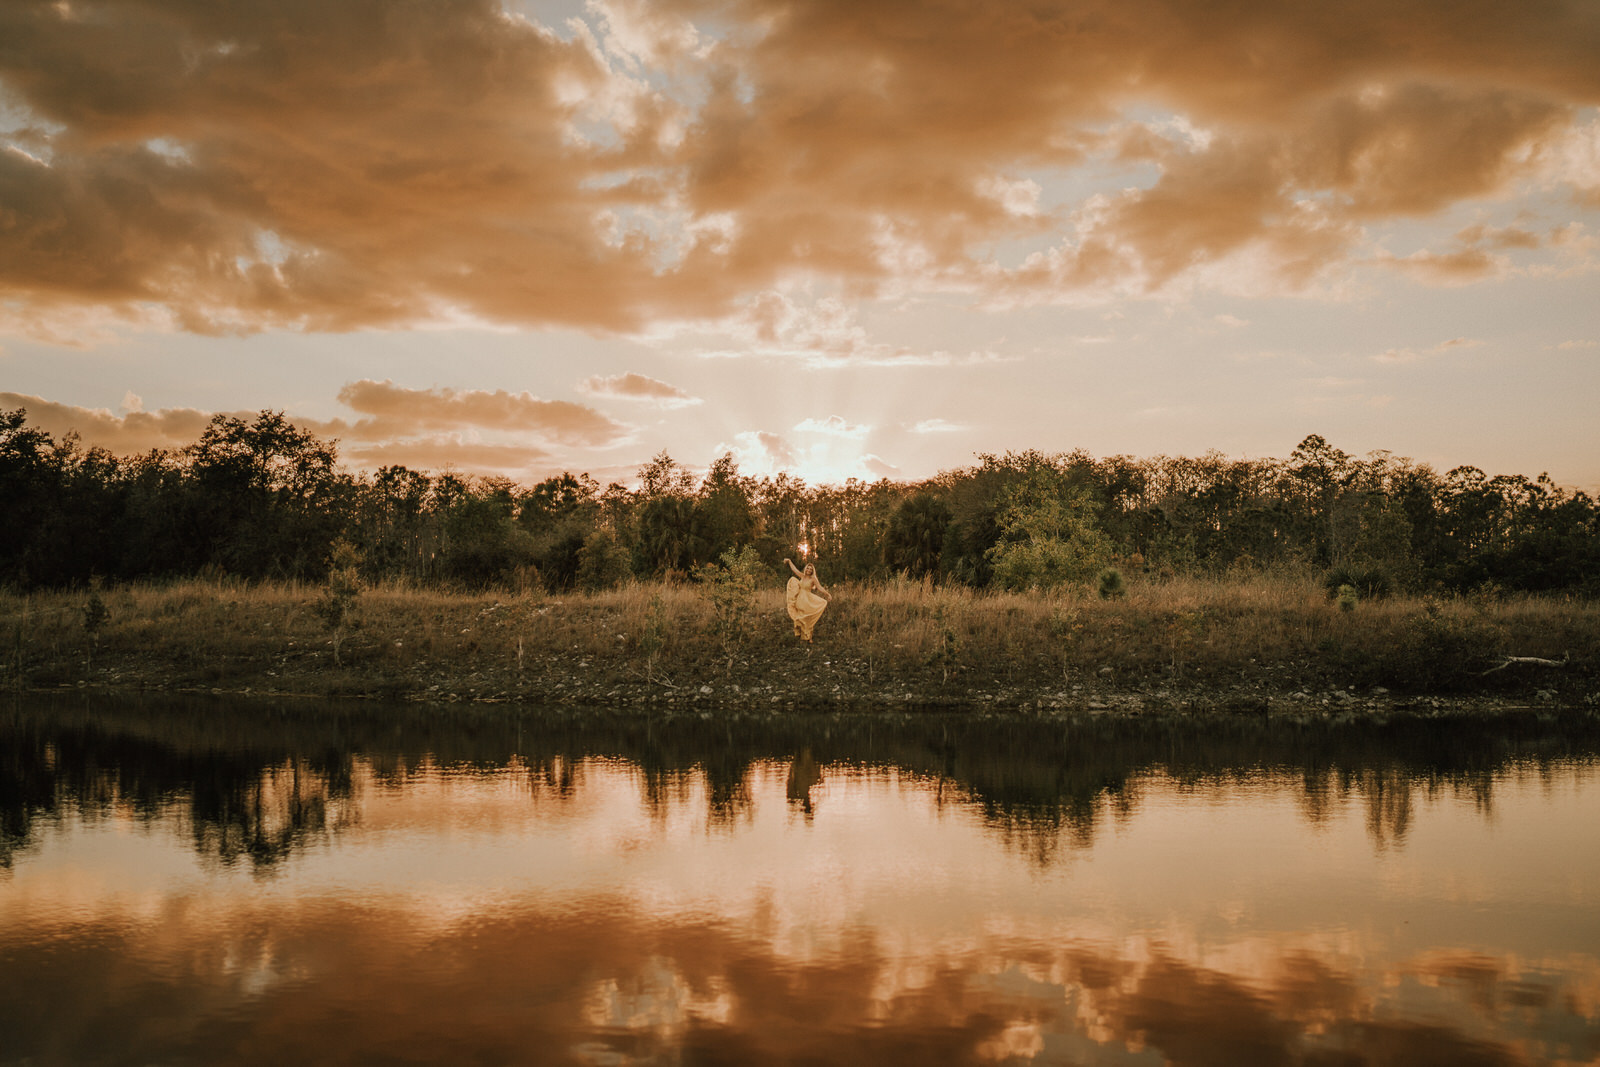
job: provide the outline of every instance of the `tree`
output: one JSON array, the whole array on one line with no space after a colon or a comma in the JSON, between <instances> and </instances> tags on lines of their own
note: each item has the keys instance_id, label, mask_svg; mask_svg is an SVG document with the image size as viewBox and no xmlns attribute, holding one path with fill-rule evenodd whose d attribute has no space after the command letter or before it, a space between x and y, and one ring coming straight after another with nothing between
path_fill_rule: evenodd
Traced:
<instances>
[{"instance_id":1,"label":"tree","mask_svg":"<svg viewBox=\"0 0 1600 1067\"><path fill-rule=\"evenodd\" d=\"M513 521L513 485L503 480L489 479L476 484L462 483L459 493L451 486L452 499L442 516L443 532L440 558L443 576L477 588L509 580L517 568L533 565L535 557L532 538ZM570 573L565 579L569 585L572 577ZM577 570L575 559L571 571Z\"/></svg>"},{"instance_id":2,"label":"tree","mask_svg":"<svg viewBox=\"0 0 1600 1067\"><path fill-rule=\"evenodd\" d=\"M263 411L251 422L227 415L215 415L198 442L183 450L189 473L188 533L208 563L248 577L320 577L325 571L328 547L345 526L341 505L352 483L337 472L335 447L292 425L281 412Z\"/></svg>"},{"instance_id":3,"label":"tree","mask_svg":"<svg viewBox=\"0 0 1600 1067\"><path fill-rule=\"evenodd\" d=\"M1002 534L999 542L987 554L993 566L995 580L1007 590L1050 589L1089 581L1111 559L1112 545L1095 524L1096 505L1088 487L1068 485L1052 468L1037 468L1005 491L996 521Z\"/></svg>"},{"instance_id":4,"label":"tree","mask_svg":"<svg viewBox=\"0 0 1600 1067\"><path fill-rule=\"evenodd\" d=\"M688 496L692 491L694 482L692 473L680 465L663 449L638 471L640 485L639 496L646 500L666 495Z\"/></svg>"},{"instance_id":5,"label":"tree","mask_svg":"<svg viewBox=\"0 0 1600 1067\"><path fill-rule=\"evenodd\" d=\"M639 515L639 572L686 571L691 559L692 529L694 502L686 496L664 495L647 499Z\"/></svg>"},{"instance_id":6,"label":"tree","mask_svg":"<svg viewBox=\"0 0 1600 1067\"><path fill-rule=\"evenodd\" d=\"M593 531L585 538L577 556L576 580L579 587L588 592L596 592L614 588L632 576L627 552L618 542L611 530L602 528Z\"/></svg>"},{"instance_id":7,"label":"tree","mask_svg":"<svg viewBox=\"0 0 1600 1067\"><path fill-rule=\"evenodd\" d=\"M892 571L905 571L915 578L938 571L946 533L952 517L951 510L933 492L922 491L902 501L890 517L883 543L883 560Z\"/></svg>"},{"instance_id":8,"label":"tree","mask_svg":"<svg viewBox=\"0 0 1600 1067\"><path fill-rule=\"evenodd\" d=\"M740 477L732 454L728 452L714 461L701 485L691 522L693 556L699 561L720 557L722 553L751 543L755 529L755 514L751 499L751 487L748 480Z\"/></svg>"}]
</instances>

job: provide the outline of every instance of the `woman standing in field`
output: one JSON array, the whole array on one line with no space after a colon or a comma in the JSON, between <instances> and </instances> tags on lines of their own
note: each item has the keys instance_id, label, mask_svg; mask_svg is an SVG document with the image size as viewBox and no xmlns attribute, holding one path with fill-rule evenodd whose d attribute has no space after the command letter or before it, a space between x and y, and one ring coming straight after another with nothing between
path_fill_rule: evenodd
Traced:
<instances>
[{"instance_id":1,"label":"woman standing in field","mask_svg":"<svg viewBox=\"0 0 1600 1067\"><path fill-rule=\"evenodd\" d=\"M803 571L797 568L791 560L785 558L784 562L788 565L793 575L788 581L786 598L788 614L794 622L795 635L808 643L812 642L812 630L831 599L831 595L822 585L817 577L814 565L808 563Z\"/></svg>"}]
</instances>

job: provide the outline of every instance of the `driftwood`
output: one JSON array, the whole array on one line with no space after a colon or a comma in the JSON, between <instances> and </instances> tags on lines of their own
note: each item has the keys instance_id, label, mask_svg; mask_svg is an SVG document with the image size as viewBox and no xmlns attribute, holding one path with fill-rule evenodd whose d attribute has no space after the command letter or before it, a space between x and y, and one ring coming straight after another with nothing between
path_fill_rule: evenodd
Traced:
<instances>
[{"instance_id":1,"label":"driftwood","mask_svg":"<svg viewBox=\"0 0 1600 1067\"><path fill-rule=\"evenodd\" d=\"M1515 664L1527 664L1557 668L1565 667L1569 657L1558 660L1537 657L1515 656L1507 656L1500 664L1483 672L1480 676L1499 671Z\"/></svg>"}]
</instances>

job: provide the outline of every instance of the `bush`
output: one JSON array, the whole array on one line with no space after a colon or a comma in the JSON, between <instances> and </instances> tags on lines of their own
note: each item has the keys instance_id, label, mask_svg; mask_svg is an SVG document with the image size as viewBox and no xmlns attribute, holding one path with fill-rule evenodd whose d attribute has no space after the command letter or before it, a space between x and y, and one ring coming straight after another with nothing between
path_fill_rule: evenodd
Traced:
<instances>
[{"instance_id":1,"label":"bush","mask_svg":"<svg viewBox=\"0 0 1600 1067\"><path fill-rule=\"evenodd\" d=\"M629 551L619 544L611 530L602 528L590 533L585 539L577 555L576 583L586 592L598 592L614 588L632 576Z\"/></svg>"},{"instance_id":2,"label":"bush","mask_svg":"<svg viewBox=\"0 0 1600 1067\"><path fill-rule=\"evenodd\" d=\"M1126 587L1122 576L1119 570L1115 568L1107 568L1100 573L1098 580L1098 592L1101 599L1109 600L1120 599L1126 596Z\"/></svg>"},{"instance_id":3,"label":"bush","mask_svg":"<svg viewBox=\"0 0 1600 1067\"><path fill-rule=\"evenodd\" d=\"M1430 600L1425 604L1423 613L1410 621L1397 642L1376 657L1378 671L1385 683L1399 689L1418 691L1447 691L1476 685L1484 671L1498 658L1502 650L1503 637L1495 628L1478 616L1460 617L1448 613L1437 603Z\"/></svg>"},{"instance_id":4,"label":"bush","mask_svg":"<svg viewBox=\"0 0 1600 1067\"><path fill-rule=\"evenodd\" d=\"M1342 588L1349 586L1358 600L1379 600L1387 598L1393 591L1393 579L1383 568L1359 568L1342 565L1329 570L1323 577L1322 584L1330 601L1342 598Z\"/></svg>"},{"instance_id":5,"label":"bush","mask_svg":"<svg viewBox=\"0 0 1600 1067\"><path fill-rule=\"evenodd\" d=\"M728 657L728 669L731 674L735 654L754 628L755 596L761 580L770 570L762 563L758 552L749 544L736 551L731 549L721 554L721 564L711 563L696 568L694 576L700 587L700 595L709 602L713 611L713 630L723 651Z\"/></svg>"}]
</instances>

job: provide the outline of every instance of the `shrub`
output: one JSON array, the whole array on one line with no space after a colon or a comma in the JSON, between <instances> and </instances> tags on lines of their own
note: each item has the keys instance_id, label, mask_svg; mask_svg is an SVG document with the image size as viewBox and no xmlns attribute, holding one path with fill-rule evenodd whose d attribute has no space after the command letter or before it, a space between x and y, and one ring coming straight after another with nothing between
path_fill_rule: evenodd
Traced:
<instances>
[{"instance_id":1,"label":"shrub","mask_svg":"<svg viewBox=\"0 0 1600 1067\"><path fill-rule=\"evenodd\" d=\"M351 543L341 538L334 541L330 552L327 583L322 594L312 606L313 613L322 620L330 634L334 661L337 666L341 664L340 652L346 629L355 625L353 618L354 607L363 587L358 574L362 559L361 552Z\"/></svg>"},{"instance_id":2,"label":"shrub","mask_svg":"<svg viewBox=\"0 0 1600 1067\"><path fill-rule=\"evenodd\" d=\"M1098 592L1101 599L1109 600L1120 599L1126 596L1126 587L1122 576L1119 570L1115 568L1107 568L1100 572L1098 580Z\"/></svg>"},{"instance_id":3,"label":"shrub","mask_svg":"<svg viewBox=\"0 0 1600 1067\"><path fill-rule=\"evenodd\" d=\"M1383 568L1359 568L1343 565L1333 568L1324 574L1322 584L1330 601L1342 597L1342 587L1349 586L1359 600L1379 600L1387 598L1393 591L1393 579Z\"/></svg>"},{"instance_id":4,"label":"shrub","mask_svg":"<svg viewBox=\"0 0 1600 1067\"><path fill-rule=\"evenodd\" d=\"M1464 617L1446 612L1439 603L1430 600L1425 603L1423 613L1409 622L1396 642L1377 656L1377 666L1386 683L1397 688L1419 691L1445 691L1473 685L1501 652L1503 637L1495 628L1478 616Z\"/></svg>"},{"instance_id":5,"label":"shrub","mask_svg":"<svg viewBox=\"0 0 1600 1067\"><path fill-rule=\"evenodd\" d=\"M576 578L579 586L586 592L598 592L614 588L632 575L629 552L617 540L611 530L603 528L590 533L585 539L578 553Z\"/></svg>"},{"instance_id":6,"label":"shrub","mask_svg":"<svg viewBox=\"0 0 1600 1067\"><path fill-rule=\"evenodd\" d=\"M760 577L769 570L761 561L759 553L749 544L736 551L731 549L721 554L720 564L712 563L695 568L694 576L700 584L700 593L711 605L713 612L713 629L723 651L728 657L728 669L731 674L735 654L753 628L755 597Z\"/></svg>"}]
</instances>

